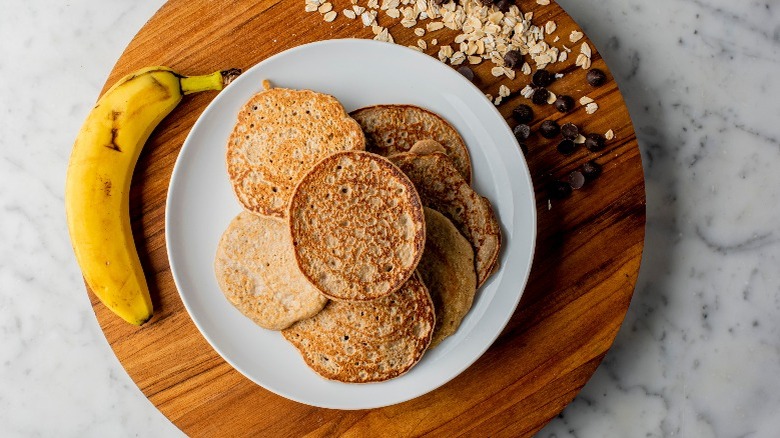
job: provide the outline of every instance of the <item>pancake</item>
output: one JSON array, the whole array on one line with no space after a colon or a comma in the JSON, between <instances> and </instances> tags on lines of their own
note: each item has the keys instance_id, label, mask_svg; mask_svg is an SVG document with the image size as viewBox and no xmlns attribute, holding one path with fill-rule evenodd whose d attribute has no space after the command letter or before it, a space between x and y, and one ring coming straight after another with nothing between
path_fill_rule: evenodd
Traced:
<instances>
[{"instance_id":1,"label":"pancake","mask_svg":"<svg viewBox=\"0 0 780 438\"><path fill-rule=\"evenodd\" d=\"M243 314L262 327L273 330L281 330L302 319L308 318L318 313L328 301L299 271L294 258L291 241L285 221L274 218L257 216L247 212L242 212L232 220L219 242L215 262L215 271L218 283L226 298Z\"/></svg>"},{"instance_id":2,"label":"pancake","mask_svg":"<svg viewBox=\"0 0 780 438\"><path fill-rule=\"evenodd\" d=\"M498 260L501 236L500 228L489 201L474 191L458 171L447 155L439 153L422 155L406 153L389 157L413 182L424 205L440 212L450 219L471 244L475 252L475 264L477 275L477 286L479 287L487 280Z\"/></svg>"},{"instance_id":3,"label":"pancake","mask_svg":"<svg viewBox=\"0 0 780 438\"><path fill-rule=\"evenodd\" d=\"M425 250L418 266L418 271L432 298L436 314L436 323L429 348L433 348L446 338L455 333L461 322L472 306L477 287L477 281L474 262L474 252L469 242L445 216L435 210L425 207L426 227L426 241Z\"/></svg>"},{"instance_id":4,"label":"pancake","mask_svg":"<svg viewBox=\"0 0 780 438\"><path fill-rule=\"evenodd\" d=\"M409 105L377 105L359 109L349 114L361 125L366 137L366 150L385 156L408 152L417 141L424 140L434 140L441 144L465 180L470 184L472 171L468 148L458 132L451 124L436 114L420 107Z\"/></svg>"},{"instance_id":5,"label":"pancake","mask_svg":"<svg viewBox=\"0 0 780 438\"><path fill-rule=\"evenodd\" d=\"M322 311L312 318L299 322L282 332L283 336L298 349L307 365L324 378L343 382L354 383L380 382L400 376L417 364L429 345L435 322L434 308L429 293L416 273L397 291L385 297L365 302L343 302L331 301Z\"/></svg>"},{"instance_id":6,"label":"pancake","mask_svg":"<svg viewBox=\"0 0 780 438\"><path fill-rule=\"evenodd\" d=\"M341 105L334 97L312 91L275 88L255 94L240 110L237 122L228 141L226 157L229 178L239 202L247 210L257 214L285 218L289 200L296 185L312 165L334 152L346 150L364 150L365 138L358 124L349 117Z\"/></svg>"},{"instance_id":7,"label":"pancake","mask_svg":"<svg viewBox=\"0 0 780 438\"><path fill-rule=\"evenodd\" d=\"M393 293L412 275L424 250L425 230L423 209L418 195L409 178L388 160L372 153L351 151L335 153L316 164L296 188L290 203L289 220L296 260L301 271L323 294L332 299L354 301L372 300Z\"/></svg>"},{"instance_id":8,"label":"pancake","mask_svg":"<svg viewBox=\"0 0 780 438\"><path fill-rule=\"evenodd\" d=\"M442 153L446 153L446 149L438 142L434 140L421 140L417 142L410 148L409 153L419 154Z\"/></svg>"}]
</instances>

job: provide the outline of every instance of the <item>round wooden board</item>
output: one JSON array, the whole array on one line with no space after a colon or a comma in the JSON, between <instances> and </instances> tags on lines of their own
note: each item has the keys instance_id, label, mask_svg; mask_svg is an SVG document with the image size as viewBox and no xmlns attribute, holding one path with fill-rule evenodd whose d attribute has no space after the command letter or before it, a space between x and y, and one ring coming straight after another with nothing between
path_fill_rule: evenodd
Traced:
<instances>
[{"instance_id":1,"label":"round wooden board","mask_svg":"<svg viewBox=\"0 0 780 438\"><path fill-rule=\"evenodd\" d=\"M132 327L113 315L91 295L95 313L117 357L146 396L180 429L192 436L413 436L429 433L439 435L532 436L569 403L588 380L611 345L628 308L639 269L644 240L645 196L641 159L627 110L612 76L607 84L595 89L585 83L585 71L573 65L581 43L569 44L568 37L577 24L556 4L541 6L530 0L519 1L522 11L533 12L536 25L555 20L561 41L574 49L569 61L548 68L566 75L550 87L554 93L594 97L601 108L591 116L579 105L571 114L561 115L550 105L535 106L534 130L547 118L576 124L586 133L614 130L616 136L598 155L581 148L568 158L557 153L554 142L534 135L529 141L528 160L536 188L538 215L537 249L529 283L514 316L493 346L471 367L440 389L402 404L374 410L342 411L316 408L290 401L265 390L236 372L206 343L184 308L169 271L164 234L165 201L172 168L185 137L214 94L200 94L189 97L154 131L137 165L131 190L131 212L136 242L149 282L156 311L154 319L141 328ZM136 35L113 69L105 88L134 69L150 65L167 65L184 74L200 74L230 67L248 68L278 52L316 40L347 37L372 38L371 29L340 15L333 23L325 23L319 13L305 13L302 0L170 0ZM561 178L591 158L603 165L604 175L566 200L549 203L544 184L552 177ZM499 84L506 84L515 92L531 81L520 73L515 80L497 79L490 74L490 62L475 67L482 90L497 97ZM418 41L412 30L396 25L390 29L397 42L408 46ZM526 100L516 93L498 108L512 124L510 110ZM442 45L452 41L454 33L446 29L425 35L426 42L436 37ZM609 72L594 47L593 66ZM347 0L334 0L335 11L350 6ZM379 22L387 26L391 21L381 12ZM438 48L430 47L427 52L435 55Z\"/></svg>"}]
</instances>

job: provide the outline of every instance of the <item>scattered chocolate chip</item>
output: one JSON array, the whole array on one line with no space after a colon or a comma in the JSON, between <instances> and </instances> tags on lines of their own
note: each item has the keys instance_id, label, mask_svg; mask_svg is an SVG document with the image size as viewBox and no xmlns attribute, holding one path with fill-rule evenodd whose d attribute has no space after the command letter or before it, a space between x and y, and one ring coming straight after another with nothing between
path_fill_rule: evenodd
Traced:
<instances>
[{"instance_id":1,"label":"scattered chocolate chip","mask_svg":"<svg viewBox=\"0 0 780 438\"><path fill-rule=\"evenodd\" d=\"M474 82L475 75L472 69L467 66L461 66L457 68L457 71L465 77L470 81Z\"/></svg>"},{"instance_id":2,"label":"scattered chocolate chip","mask_svg":"<svg viewBox=\"0 0 780 438\"><path fill-rule=\"evenodd\" d=\"M508 0L499 0L495 2L495 6L502 12L508 12L510 7L513 3Z\"/></svg>"},{"instance_id":3,"label":"scattered chocolate chip","mask_svg":"<svg viewBox=\"0 0 780 438\"><path fill-rule=\"evenodd\" d=\"M518 124L513 130L513 132L518 141L518 142L522 143L530 137L531 133L531 127L526 124Z\"/></svg>"},{"instance_id":4,"label":"scattered chocolate chip","mask_svg":"<svg viewBox=\"0 0 780 438\"><path fill-rule=\"evenodd\" d=\"M546 70L542 69L536 71L533 76L532 80L533 84L539 87L548 87L554 80L553 74Z\"/></svg>"},{"instance_id":5,"label":"scattered chocolate chip","mask_svg":"<svg viewBox=\"0 0 780 438\"><path fill-rule=\"evenodd\" d=\"M585 177L582 172L574 170L570 173L568 178L571 188L576 190L580 189L584 186L585 182Z\"/></svg>"},{"instance_id":6,"label":"scattered chocolate chip","mask_svg":"<svg viewBox=\"0 0 780 438\"><path fill-rule=\"evenodd\" d=\"M546 120L540 125L539 132L544 138L551 139L558 135L560 131L560 127L557 122L550 120Z\"/></svg>"},{"instance_id":7,"label":"scattered chocolate chip","mask_svg":"<svg viewBox=\"0 0 780 438\"><path fill-rule=\"evenodd\" d=\"M594 68L594 69L589 70L586 76L586 80L590 85L595 87L603 85L606 81L606 76L604 72L598 69Z\"/></svg>"},{"instance_id":8,"label":"scattered chocolate chip","mask_svg":"<svg viewBox=\"0 0 780 438\"><path fill-rule=\"evenodd\" d=\"M517 122L526 124L532 121L534 116L532 108L529 105L522 104L513 109L512 114L513 117Z\"/></svg>"},{"instance_id":9,"label":"scattered chocolate chip","mask_svg":"<svg viewBox=\"0 0 780 438\"><path fill-rule=\"evenodd\" d=\"M513 69L521 67L523 60L522 53L518 50L511 50L506 53L504 57L504 62L506 67Z\"/></svg>"},{"instance_id":10,"label":"scattered chocolate chip","mask_svg":"<svg viewBox=\"0 0 780 438\"><path fill-rule=\"evenodd\" d=\"M550 93L546 88L540 88L535 89L531 100L535 104L539 105L546 104L549 97Z\"/></svg>"},{"instance_id":11,"label":"scattered chocolate chip","mask_svg":"<svg viewBox=\"0 0 780 438\"><path fill-rule=\"evenodd\" d=\"M548 187L549 195L552 199L563 199L567 197L572 193L572 189L569 183L563 181L557 180L551 182Z\"/></svg>"},{"instance_id":12,"label":"scattered chocolate chip","mask_svg":"<svg viewBox=\"0 0 780 438\"><path fill-rule=\"evenodd\" d=\"M576 139L579 135L579 130L577 126L572 123L565 123L561 128L561 133L563 138L567 139L572 140Z\"/></svg>"},{"instance_id":13,"label":"scattered chocolate chip","mask_svg":"<svg viewBox=\"0 0 780 438\"><path fill-rule=\"evenodd\" d=\"M599 164L592 160L583 164L581 171L587 180L593 180L599 176L602 172L602 168Z\"/></svg>"},{"instance_id":14,"label":"scattered chocolate chip","mask_svg":"<svg viewBox=\"0 0 780 438\"><path fill-rule=\"evenodd\" d=\"M587 149L593 152L601 151L605 145L605 141L604 137L599 134L595 133L587 134L584 144Z\"/></svg>"},{"instance_id":15,"label":"scattered chocolate chip","mask_svg":"<svg viewBox=\"0 0 780 438\"><path fill-rule=\"evenodd\" d=\"M558 144L557 148L558 152L564 155L570 155L575 152L577 146L572 140L568 139L564 139Z\"/></svg>"},{"instance_id":16,"label":"scattered chocolate chip","mask_svg":"<svg viewBox=\"0 0 780 438\"><path fill-rule=\"evenodd\" d=\"M554 105L557 110L562 113L567 113L574 108L575 102L573 98L570 96L563 95L565 96L558 96L557 100L555 101Z\"/></svg>"}]
</instances>

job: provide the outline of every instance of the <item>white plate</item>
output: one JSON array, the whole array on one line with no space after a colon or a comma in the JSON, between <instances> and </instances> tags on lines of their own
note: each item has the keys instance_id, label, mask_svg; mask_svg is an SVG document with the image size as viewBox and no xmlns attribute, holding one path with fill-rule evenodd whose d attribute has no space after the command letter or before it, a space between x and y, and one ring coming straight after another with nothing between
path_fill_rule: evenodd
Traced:
<instances>
[{"instance_id":1,"label":"white plate","mask_svg":"<svg viewBox=\"0 0 780 438\"><path fill-rule=\"evenodd\" d=\"M536 212L531 180L525 160L507 124L481 91L451 68L426 55L401 46L367 40L350 39L325 41L300 46L265 60L244 73L214 99L195 124L185 142L173 170L166 207L166 239L171 271L184 305L203 336L224 359L245 376L265 388L287 398L314 406L342 409L360 409L380 407L402 402L436 389L466 369L486 351L512 316L526 283L533 255L536 231ZM383 383L347 384L324 380L306 366L296 350L278 333L262 329L240 314L222 295L212 269L219 238L233 217L241 210L229 183L224 156L226 143L242 104L262 88L264 78L279 87L304 88L334 95L348 111L374 104L392 103L420 105L441 115L456 127L470 148L476 190L491 200L501 224L503 235L500 269L478 292L473 307L456 333L424 356L420 363L405 375Z\"/></svg>"}]
</instances>

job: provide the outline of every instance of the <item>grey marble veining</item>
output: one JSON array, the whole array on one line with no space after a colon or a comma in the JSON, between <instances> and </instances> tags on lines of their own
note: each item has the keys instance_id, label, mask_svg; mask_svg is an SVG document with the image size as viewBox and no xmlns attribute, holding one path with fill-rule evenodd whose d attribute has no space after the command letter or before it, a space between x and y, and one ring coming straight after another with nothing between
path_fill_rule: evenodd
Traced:
<instances>
[{"instance_id":1,"label":"grey marble veining","mask_svg":"<svg viewBox=\"0 0 780 438\"><path fill-rule=\"evenodd\" d=\"M604 0L599 2L558 0L583 27L612 68L629 107L642 149L647 185L647 242L638 286L624 324L610 353L574 402L538 435L542 437L775 437L780 429L780 212L780 83L776 80L780 64L780 2L744 0ZM114 62L132 36L164 1L81 0L59 4L38 1L0 5L0 224L0 436L181 436L180 432L140 393L113 355L94 318L67 240L63 204L65 168L73 139Z\"/></svg>"}]
</instances>

